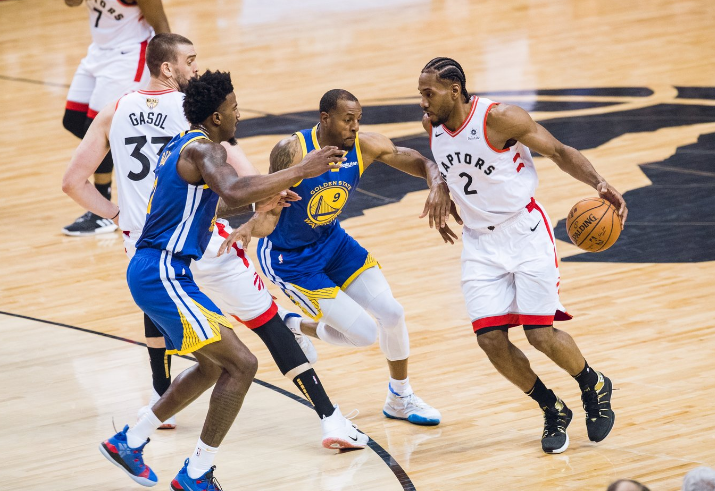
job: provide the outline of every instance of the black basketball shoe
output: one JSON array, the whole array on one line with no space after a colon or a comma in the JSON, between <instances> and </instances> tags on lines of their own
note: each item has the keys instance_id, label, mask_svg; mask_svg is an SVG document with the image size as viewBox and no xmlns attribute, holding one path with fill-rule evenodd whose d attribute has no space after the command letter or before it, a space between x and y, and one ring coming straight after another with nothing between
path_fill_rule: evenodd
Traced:
<instances>
[{"instance_id":1,"label":"black basketball shoe","mask_svg":"<svg viewBox=\"0 0 715 491\"><path fill-rule=\"evenodd\" d=\"M65 235L74 236L87 236L113 232L118 228L112 220L101 217L91 212L86 212L85 214L77 218L74 223L63 228L62 231Z\"/></svg>"},{"instance_id":2,"label":"black basketball shoe","mask_svg":"<svg viewBox=\"0 0 715 491\"><path fill-rule=\"evenodd\" d=\"M605 439L611 431L615 422L615 414L611 408L612 383L610 379L598 371L598 381L594 387L590 387L583 391L581 396L584 409L586 413L586 426L589 439L594 442L599 442Z\"/></svg>"},{"instance_id":3,"label":"black basketball shoe","mask_svg":"<svg viewBox=\"0 0 715 491\"><path fill-rule=\"evenodd\" d=\"M564 452L569 447L569 439L566 430L572 419L572 412L561 399L557 398L554 407L542 407L544 414L544 430L541 442L544 453L556 454Z\"/></svg>"}]
</instances>

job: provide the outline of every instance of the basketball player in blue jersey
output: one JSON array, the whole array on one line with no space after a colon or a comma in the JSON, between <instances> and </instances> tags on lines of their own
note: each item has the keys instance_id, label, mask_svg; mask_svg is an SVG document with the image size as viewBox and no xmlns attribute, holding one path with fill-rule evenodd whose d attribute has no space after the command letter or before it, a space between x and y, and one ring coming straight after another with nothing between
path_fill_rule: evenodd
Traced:
<instances>
[{"instance_id":1,"label":"basketball player in blue jersey","mask_svg":"<svg viewBox=\"0 0 715 491\"><path fill-rule=\"evenodd\" d=\"M228 320L210 299L200 291L193 279L190 263L202 257L212 233L220 196L228 209L237 210L274 195L299 182L339 168L343 153L337 147L327 147L306 156L299 165L269 176L238 177L234 168L226 162L227 152L218 142L233 140L239 115L229 73L209 72L189 81L185 89L184 111L192 129L173 138L162 153L147 211L147 219L127 271L127 280L134 300L163 333L169 353L193 353L198 363L180 374L156 404L143 415L134 427L124 429L99 445L103 455L143 486L154 486L159 479L143 461L143 450L151 434L166 420L189 404L208 388L215 385L203 429L195 450L171 483L173 491L217 490L212 464L219 445L233 423L256 371L257 360L234 333ZM276 314L270 322L279 323L282 329L272 329L272 336L261 336L273 354L280 352L276 361L283 372L287 368L303 375L303 391L326 421L336 412L291 333ZM342 427L334 429L334 445L324 439L323 444L331 448L364 447L368 438L341 416Z\"/></svg>"},{"instance_id":2,"label":"basketball player in blue jersey","mask_svg":"<svg viewBox=\"0 0 715 491\"><path fill-rule=\"evenodd\" d=\"M344 90L335 89L327 92L320 101L320 123L313 128L300 131L278 143L270 155L270 172L278 172L296 165L313 150L333 145L343 149L346 159L340 168L298 183L291 188L303 198L288 208L258 214L226 240L224 247L241 236L263 237L258 244L258 258L265 275L313 320L322 322L313 325L301 324L301 332L332 344L353 347L370 346L379 337L380 346L387 359L390 375L387 399L382 412L389 418L400 419L419 425L438 425L441 419L440 413L413 393L408 376L409 339L402 306L395 300L375 258L341 228L338 218L365 169L377 160L412 175L425 178L430 186L430 193L422 217L429 215L439 228L445 225L451 204L446 185L442 182L436 164L412 149L397 147L385 136L375 133L358 133L362 110L356 97Z\"/></svg>"}]
</instances>

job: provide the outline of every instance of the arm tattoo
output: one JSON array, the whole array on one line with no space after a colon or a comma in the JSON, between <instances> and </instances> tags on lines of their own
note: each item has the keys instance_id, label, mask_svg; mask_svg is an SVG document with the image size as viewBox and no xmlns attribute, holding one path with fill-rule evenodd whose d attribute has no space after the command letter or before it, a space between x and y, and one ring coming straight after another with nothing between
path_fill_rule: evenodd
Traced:
<instances>
[{"instance_id":1,"label":"arm tattoo","mask_svg":"<svg viewBox=\"0 0 715 491\"><path fill-rule=\"evenodd\" d=\"M273 173L282 170L286 169L292 165L295 153L295 145L290 141L279 143L270 156L270 166L269 173Z\"/></svg>"}]
</instances>

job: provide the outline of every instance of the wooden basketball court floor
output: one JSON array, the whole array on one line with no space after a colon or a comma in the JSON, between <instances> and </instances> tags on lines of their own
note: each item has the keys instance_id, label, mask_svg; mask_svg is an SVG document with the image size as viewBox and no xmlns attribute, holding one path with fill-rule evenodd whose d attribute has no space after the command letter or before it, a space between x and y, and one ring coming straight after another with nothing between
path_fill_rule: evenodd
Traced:
<instances>
[{"instance_id":1,"label":"wooden basketball court floor","mask_svg":"<svg viewBox=\"0 0 715 491\"><path fill-rule=\"evenodd\" d=\"M219 452L217 476L225 489L279 490L602 490L616 478L638 479L654 490L676 490L689 468L715 464L714 306L713 149L707 137L715 132L715 64L715 7L710 1L469 1L444 0L288 1L164 0L171 28L195 41L201 68L231 70L243 117L241 146L263 172L271 146L286 134L310 125L320 97L328 88L348 88L367 107L379 106L386 116L362 127L421 144L416 85L420 69L433 56L450 56L463 63L470 92L502 92L496 99L521 104L565 141L579 147L631 203L630 224L621 240L601 258L584 255L560 239L562 301L576 318L562 327L573 335L590 364L613 378L616 427L604 443L588 442L576 383L528 344L519 328L511 333L544 381L574 409L570 447L564 455L543 455L539 446L543 418L535 404L495 372L473 337L459 286L461 244L446 246L419 218L425 190L400 192L401 178L382 179L399 192L365 189L361 197L374 200L343 221L343 226L379 259L395 295L404 306L411 335L410 378L419 395L442 411L443 424L425 429L382 417L387 371L380 349L347 350L318 343L317 372L344 413L359 409L355 422L375 441L369 450L338 454L319 447L320 426L310 409L285 393L297 394L291 383L281 377L258 338L240 326L236 332L259 357L260 369L243 409ZM134 420L136 410L147 400L150 378L144 348L128 341L143 341L141 317L128 292L124 278L126 262L119 233L90 238L64 237L59 230L83 211L60 191L61 175L78 141L61 127L67 85L89 42L86 11L43 0L0 1L0 300L0 449L0 489L139 489L101 457L95 447L114 430ZM164 488L194 446L207 405L204 397L178 416L178 430L156 433L146 453ZM541 181L537 194L556 224L577 200L594 194L543 159L536 159ZM281 118L291 124L274 131L257 124ZM410 106L415 118L391 117ZM192 362L175 358L174 374Z\"/></svg>"}]
</instances>

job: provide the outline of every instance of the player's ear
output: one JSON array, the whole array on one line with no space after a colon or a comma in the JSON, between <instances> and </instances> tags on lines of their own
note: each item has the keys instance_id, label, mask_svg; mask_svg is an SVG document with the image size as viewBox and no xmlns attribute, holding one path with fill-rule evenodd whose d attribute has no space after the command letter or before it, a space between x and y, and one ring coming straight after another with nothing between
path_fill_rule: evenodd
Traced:
<instances>
[{"instance_id":1,"label":"player's ear","mask_svg":"<svg viewBox=\"0 0 715 491\"><path fill-rule=\"evenodd\" d=\"M327 126L328 125L329 113L325 112L321 112L320 115L320 121L323 126Z\"/></svg>"},{"instance_id":2,"label":"player's ear","mask_svg":"<svg viewBox=\"0 0 715 491\"><path fill-rule=\"evenodd\" d=\"M212 114L212 121L216 126L220 126L221 124L221 114L217 111Z\"/></svg>"},{"instance_id":3,"label":"player's ear","mask_svg":"<svg viewBox=\"0 0 715 491\"><path fill-rule=\"evenodd\" d=\"M169 62L163 62L160 67L161 72L165 77L170 78L172 77L172 68Z\"/></svg>"},{"instance_id":4,"label":"player's ear","mask_svg":"<svg viewBox=\"0 0 715 491\"><path fill-rule=\"evenodd\" d=\"M457 98L461 97L461 86L455 83L451 85L451 95L453 99L457 99Z\"/></svg>"}]
</instances>

